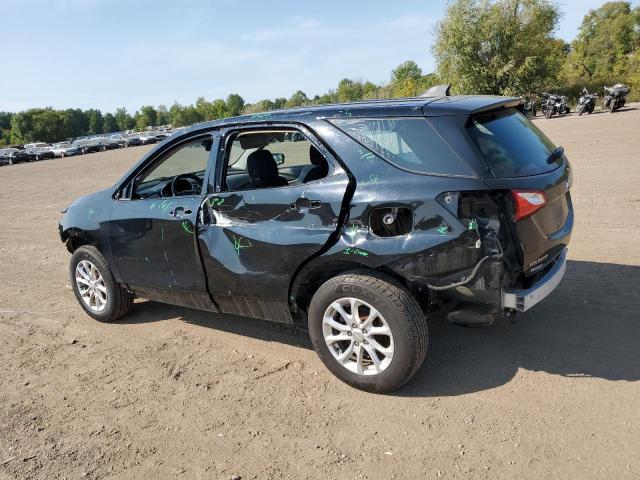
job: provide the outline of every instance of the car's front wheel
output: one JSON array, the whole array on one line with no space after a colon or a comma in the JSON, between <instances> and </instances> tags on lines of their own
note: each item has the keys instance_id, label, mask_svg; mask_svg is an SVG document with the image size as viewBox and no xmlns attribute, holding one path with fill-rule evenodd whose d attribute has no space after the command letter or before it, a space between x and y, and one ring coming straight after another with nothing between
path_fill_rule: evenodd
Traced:
<instances>
[{"instance_id":1,"label":"car's front wheel","mask_svg":"<svg viewBox=\"0 0 640 480\"><path fill-rule=\"evenodd\" d=\"M309 333L316 351L327 368L341 380L359 389L375 392L384 392L399 388L411 378L421 365L426 355L428 340L427 321L418 304L406 289L391 279L379 274L354 272L341 275L330 279L319 288L309 306Z\"/></svg>"},{"instance_id":2,"label":"car's front wheel","mask_svg":"<svg viewBox=\"0 0 640 480\"><path fill-rule=\"evenodd\" d=\"M117 283L102 254L94 246L82 246L73 253L70 264L70 278L75 295L79 303L88 315L101 322L111 322L120 318L128 313L133 302L133 294Z\"/></svg>"}]
</instances>

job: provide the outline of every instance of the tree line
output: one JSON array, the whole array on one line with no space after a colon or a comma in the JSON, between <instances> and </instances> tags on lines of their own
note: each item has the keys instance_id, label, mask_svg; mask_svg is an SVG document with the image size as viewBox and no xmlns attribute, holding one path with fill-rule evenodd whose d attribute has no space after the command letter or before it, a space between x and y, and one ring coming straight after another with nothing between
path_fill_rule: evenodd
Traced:
<instances>
[{"instance_id":1,"label":"tree line","mask_svg":"<svg viewBox=\"0 0 640 480\"><path fill-rule=\"evenodd\" d=\"M569 44L555 36L561 12L557 4L547 0L454 0L449 5L443 20L436 24L433 51L437 66L436 72L425 74L413 60L405 61L393 70L389 81L379 84L364 80L344 79L326 93L310 97L299 89L289 98L263 99L251 105L235 92L226 98L209 101L200 96L192 105L182 105L176 102L169 107L145 105L131 115L125 108L119 108L113 113L104 113L99 110L36 108L16 113L0 112L0 145L27 143L33 141L53 142L85 135L94 135L168 124L177 127L226 117L291 107L363 100L414 96L439 83L451 83L453 92L459 94L526 95L551 90L566 94L575 99L583 87L599 92L603 85L624 82L630 85L635 99L640 93L640 7L633 9L629 1L607 2L584 17L576 38Z\"/></svg>"}]
</instances>

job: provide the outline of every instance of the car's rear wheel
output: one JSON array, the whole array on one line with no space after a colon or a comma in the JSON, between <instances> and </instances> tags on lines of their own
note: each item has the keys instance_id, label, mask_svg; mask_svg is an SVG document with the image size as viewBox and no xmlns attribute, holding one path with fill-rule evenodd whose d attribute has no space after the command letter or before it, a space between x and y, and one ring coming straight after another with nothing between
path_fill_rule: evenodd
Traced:
<instances>
[{"instance_id":1,"label":"car's rear wheel","mask_svg":"<svg viewBox=\"0 0 640 480\"><path fill-rule=\"evenodd\" d=\"M407 290L391 279L376 273L361 273L355 272L341 275L330 279L319 288L309 305L309 333L316 351L327 368L340 379L350 385L366 391L381 392L397 389L406 383L420 367L426 355L428 340L427 321L420 307Z\"/></svg>"},{"instance_id":2,"label":"car's rear wheel","mask_svg":"<svg viewBox=\"0 0 640 480\"><path fill-rule=\"evenodd\" d=\"M127 314L133 302L133 294L117 283L102 254L94 246L82 246L73 253L70 265L70 278L75 296L82 307L89 316L101 322L111 322Z\"/></svg>"}]
</instances>

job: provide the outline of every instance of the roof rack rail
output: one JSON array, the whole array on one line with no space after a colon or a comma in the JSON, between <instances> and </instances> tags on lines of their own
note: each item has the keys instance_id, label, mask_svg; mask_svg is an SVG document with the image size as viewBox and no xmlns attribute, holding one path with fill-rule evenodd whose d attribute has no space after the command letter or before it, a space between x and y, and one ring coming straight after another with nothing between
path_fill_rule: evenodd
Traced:
<instances>
[{"instance_id":1,"label":"roof rack rail","mask_svg":"<svg viewBox=\"0 0 640 480\"><path fill-rule=\"evenodd\" d=\"M450 92L451 84L444 84L440 85L437 85L430 88L425 91L418 96L422 97L435 97L450 96Z\"/></svg>"}]
</instances>

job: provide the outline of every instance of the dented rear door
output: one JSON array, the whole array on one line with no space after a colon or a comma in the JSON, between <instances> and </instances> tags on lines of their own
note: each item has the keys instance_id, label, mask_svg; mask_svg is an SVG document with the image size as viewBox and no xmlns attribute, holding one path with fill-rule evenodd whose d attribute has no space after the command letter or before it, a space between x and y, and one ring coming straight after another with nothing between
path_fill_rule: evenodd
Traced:
<instances>
[{"instance_id":1,"label":"dented rear door","mask_svg":"<svg viewBox=\"0 0 640 480\"><path fill-rule=\"evenodd\" d=\"M219 155L218 181L211 180L214 193L210 194L204 210L198 240L210 295L222 312L285 322L290 321L288 297L291 280L298 269L307 261L322 251L336 234L341 210L349 182L346 172L321 144L314 139L314 144L330 164L329 173L325 178L304 184L236 191L221 191L220 180L224 166L224 150ZM306 136L313 138L308 131L301 129Z\"/></svg>"}]
</instances>

